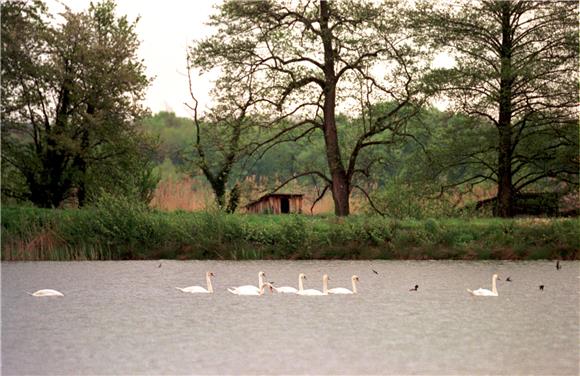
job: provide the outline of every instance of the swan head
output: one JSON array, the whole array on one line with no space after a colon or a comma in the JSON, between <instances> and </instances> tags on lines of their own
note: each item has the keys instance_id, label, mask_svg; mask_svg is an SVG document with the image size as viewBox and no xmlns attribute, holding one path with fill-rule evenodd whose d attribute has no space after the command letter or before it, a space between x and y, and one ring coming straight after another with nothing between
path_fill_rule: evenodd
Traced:
<instances>
[{"instance_id":1,"label":"swan head","mask_svg":"<svg viewBox=\"0 0 580 376\"><path fill-rule=\"evenodd\" d=\"M328 281L330 279L328 275L329 274L324 274L323 276L323 280L326 281Z\"/></svg>"},{"instance_id":2,"label":"swan head","mask_svg":"<svg viewBox=\"0 0 580 376\"><path fill-rule=\"evenodd\" d=\"M496 280L499 280L500 279L498 275L499 274L493 274L492 278Z\"/></svg>"},{"instance_id":3,"label":"swan head","mask_svg":"<svg viewBox=\"0 0 580 376\"><path fill-rule=\"evenodd\" d=\"M207 272L206 275L208 277L214 277L215 276L213 272Z\"/></svg>"},{"instance_id":4,"label":"swan head","mask_svg":"<svg viewBox=\"0 0 580 376\"><path fill-rule=\"evenodd\" d=\"M299 279L303 280L306 279L306 275L304 273L300 273L299 275Z\"/></svg>"},{"instance_id":5,"label":"swan head","mask_svg":"<svg viewBox=\"0 0 580 376\"><path fill-rule=\"evenodd\" d=\"M271 294L272 293L274 292L274 287L271 283L267 282L265 282L260 286L260 290L263 291L265 291L265 289L267 286L269 290Z\"/></svg>"},{"instance_id":6,"label":"swan head","mask_svg":"<svg viewBox=\"0 0 580 376\"><path fill-rule=\"evenodd\" d=\"M259 273L259 277L265 277L266 276L265 272L261 271Z\"/></svg>"},{"instance_id":7,"label":"swan head","mask_svg":"<svg viewBox=\"0 0 580 376\"><path fill-rule=\"evenodd\" d=\"M357 275L353 275L351 278L352 281L356 281L357 283L359 281L359 277Z\"/></svg>"}]
</instances>

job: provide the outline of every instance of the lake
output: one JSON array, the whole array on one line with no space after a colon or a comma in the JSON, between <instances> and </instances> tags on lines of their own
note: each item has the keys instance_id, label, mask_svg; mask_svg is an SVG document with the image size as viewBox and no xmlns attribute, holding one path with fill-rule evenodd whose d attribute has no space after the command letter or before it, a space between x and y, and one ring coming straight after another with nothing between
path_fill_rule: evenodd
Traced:
<instances>
[{"instance_id":1,"label":"lake","mask_svg":"<svg viewBox=\"0 0 580 376\"><path fill-rule=\"evenodd\" d=\"M1 266L2 294L2 375L47 374L70 375L95 374L502 374L579 375L580 306L579 302L580 262L561 262L562 270L556 270L554 262L402 261L161 261L71 262L3 262ZM267 293L263 296L235 296L226 291L226 287L257 283L258 271L265 271L268 280L280 286L297 286L298 273L307 274L306 288L322 289L321 275L328 272L330 287L351 287L350 278L355 273L360 279L357 295L313 297ZM214 294L188 294L175 290L176 286L205 285L205 271L214 271ZM465 289L491 288L491 276L497 272L502 280L498 282L499 297L472 297ZM50 287L65 293L64 297L36 298L26 293ZM418 291L408 291L418 283Z\"/></svg>"}]
</instances>

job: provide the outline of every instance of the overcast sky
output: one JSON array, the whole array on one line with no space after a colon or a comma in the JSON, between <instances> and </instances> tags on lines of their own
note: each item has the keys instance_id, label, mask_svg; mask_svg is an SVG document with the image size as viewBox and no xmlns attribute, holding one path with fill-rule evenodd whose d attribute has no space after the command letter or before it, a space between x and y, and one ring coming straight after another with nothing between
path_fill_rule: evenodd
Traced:
<instances>
[{"instance_id":1,"label":"overcast sky","mask_svg":"<svg viewBox=\"0 0 580 376\"><path fill-rule=\"evenodd\" d=\"M190 116L189 112L183 103L191 103L186 72L186 46L196 39L200 39L208 35L211 30L205 24L209 19L209 15L214 12L213 5L219 3L219 0L155 0L151 1L135 0L117 0L117 12L118 16L127 15L130 21L140 17L137 27L137 31L141 44L139 53L147 68L147 74L154 79L147 93L145 103L154 113L163 110L173 111L180 116ZM65 4L74 11L80 11L88 9L91 0L47 0L51 13L60 13L65 8L60 4ZM194 79L195 92L202 106L208 103L207 95L210 85L208 76Z\"/></svg>"}]
</instances>

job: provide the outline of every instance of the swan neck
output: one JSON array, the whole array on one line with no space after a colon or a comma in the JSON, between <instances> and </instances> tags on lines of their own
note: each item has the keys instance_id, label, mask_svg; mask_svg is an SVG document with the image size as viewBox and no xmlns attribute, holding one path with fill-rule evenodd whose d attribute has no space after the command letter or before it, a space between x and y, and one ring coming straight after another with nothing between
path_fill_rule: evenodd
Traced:
<instances>
[{"instance_id":1,"label":"swan neck","mask_svg":"<svg viewBox=\"0 0 580 376\"><path fill-rule=\"evenodd\" d=\"M356 281L354 278L352 281L352 289L353 293L357 293L357 288Z\"/></svg>"},{"instance_id":2,"label":"swan neck","mask_svg":"<svg viewBox=\"0 0 580 376\"><path fill-rule=\"evenodd\" d=\"M497 295L498 294L497 289L496 283L497 277L493 277L492 282L492 292Z\"/></svg>"},{"instance_id":3,"label":"swan neck","mask_svg":"<svg viewBox=\"0 0 580 376\"><path fill-rule=\"evenodd\" d=\"M259 273L259 281L258 286L260 287L262 286L264 282L263 281L262 273Z\"/></svg>"},{"instance_id":4,"label":"swan neck","mask_svg":"<svg viewBox=\"0 0 580 376\"><path fill-rule=\"evenodd\" d=\"M303 283L303 279L300 277L299 276L299 281L298 285L299 287L299 291L304 291Z\"/></svg>"},{"instance_id":5,"label":"swan neck","mask_svg":"<svg viewBox=\"0 0 580 376\"><path fill-rule=\"evenodd\" d=\"M207 289L210 292L208 293L213 293L213 288L210 275L206 275Z\"/></svg>"},{"instance_id":6,"label":"swan neck","mask_svg":"<svg viewBox=\"0 0 580 376\"><path fill-rule=\"evenodd\" d=\"M327 278L323 278L323 294L328 294L328 280Z\"/></svg>"}]
</instances>

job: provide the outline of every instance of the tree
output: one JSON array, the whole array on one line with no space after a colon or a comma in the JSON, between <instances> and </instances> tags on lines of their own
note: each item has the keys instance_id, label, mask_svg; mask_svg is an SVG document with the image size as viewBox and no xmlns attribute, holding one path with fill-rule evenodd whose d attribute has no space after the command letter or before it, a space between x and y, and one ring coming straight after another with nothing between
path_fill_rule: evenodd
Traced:
<instances>
[{"instance_id":1,"label":"tree","mask_svg":"<svg viewBox=\"0 0 580 376\"><path fill-rule=\"evenodd\" d=\"M266 126L283 125L273 136L256 143L256 148L270 148L273 144L294 141L311 136L315 132L321 132L324 139L324 149L327 166L325 170L305 170L291 177L287 181L308 175L316 176L327 184L322 194L331 189L336 215L345 216L350 213L349 198L354 188L363 189L356 181L363 178L369 166L361 166L360 158L369 148L390 146L396 134L404 133L404 123L413 111L402 111L411 107L418 93L414 84L418 73L416 56L397 17L400 3L395 1L379 3L354 0L332 1L266 1L226 1L219 8L219 13L212 17L210 24L216 28L216 34L196 44L189 53L193 64L204 69L219 68L243 72L252 78L252 97L255 108L272 119ZM370 114L370 102L393 101L397 104L379 116L366 116L367 121L359 125L358 133L347 150L341 145L342 136L337 129L336 114L338 106L351 107L352 111ZM361 102L354 99L360 97L361 89L364 94Z\"/></svg>"},{"instance_id":2,"label":"tree","mask_svg":"<svg viewBox=\"0 0 580 376\"><path fill-rule=\"evenodd\" d=\"M428 2L421 4L413 17L420 32L434 47L455 57L456 66L450 69L437 69L430 75L432 87L451 99L456 110L468 116L473 130L482 127L478 137L489 134L486 127L492 127L497 132L474 143L471 148L464 147L447 166L462 168L475 165L474 173L457 183L477 183L490 180L497 185L496 216L512 217L513 202L518 193L540 182L554 179L578 185L579 160L578 155L578 115L577 110L578 88L576 79L578 72L578 47L577 4L569 1L549 1L517 0L504 1L482 0L477 2L456 2L443 4Z\"/></svg>"},{"instance_id":3,"label":"tree","mask_svg":"<svg viewBox=\"0 0 580 376\"><path fill-rule=\"evenodd\" d=\"M251 94L251 77L242 77L231 71L219 80L213 92L217 103L202 120L198 110L199 103L194 94L191 79L192 64L188 60L188 73L190 94L194 105L186 105L192 110L195 129L193 146L195 157L192 161L202 172L213 190L218 208L229 213L235 212L239 203L240 195L240 182L236 181L228 191L228 184L232 179L233 171L237 163L246 157L248 153L246 138L252 127L252 123L249 114L254 104Z\"/></svg>"},{"instance_id":4,"label":"tree","mask_svg":"<svg viewBox=\"0 0 580 376\"><path fill-rule=\"evenodd\" d=\"M2 184L3 194L29 200L40 207L58 207L67 197L76 196L80 206L84 205L90 195L96 195L102 189L146 197L155 184L155 178L149 173L152 167L147 161L151 144L141 135L135 120L145 113L140 101L149 82L144 73L144 66L136 55L139 43L135 31L135 23L131 23L124 17L115 17L115 2L108 0L91 5L87 12L75 13L67 9L62 15L62 22L55 25L51 20L43 3L39 1L29 2L11 0L2 2L2 168L21 177L24 187Z\"/></svg>"}]
</instances>

